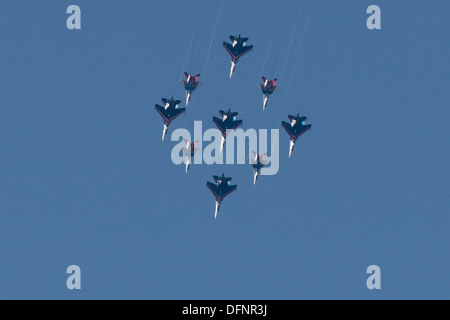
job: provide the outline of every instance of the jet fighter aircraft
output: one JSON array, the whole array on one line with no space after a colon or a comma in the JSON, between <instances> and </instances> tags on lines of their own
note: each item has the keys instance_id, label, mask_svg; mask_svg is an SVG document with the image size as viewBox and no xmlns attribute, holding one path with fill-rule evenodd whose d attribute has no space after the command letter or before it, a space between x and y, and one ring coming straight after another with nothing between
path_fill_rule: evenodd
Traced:
<instances>
[{"instance_id":1,"label":"jet fighter aircraft","mask_svg":"<svg viewBox=\"0 0 450 320\"><path fill-rule=\"evenodd\" d=\"M168 127L172 121L183 113L184 113L186 109L184 108L178 108L178 107L181 102L180 100L174 100L173 97L169 100L162 97L162 101L164 105L164 107L157 104L155 105L155 109L156 109L163 119L164 123L162 139L162 141L164 141L168 128Z\"/></svg>"},{"instance_id":2,"label":"jet fighter aircraft","mask_svg":"<svg viewBox=\"0 0 450 320\"><path fill-rule=\"evenodd\" d=\"M202 84L202 82L198 82L198 77L199 79L200 74L198 74L194 76L192 76L186 72L185 71L186 80L181 80L180 78L180 83L182 84L185 89L186 93L186 107L188 106L192 93L195 90Z\"/></svg>"},{"instance_id":3,"label":"jet fighter aircraft","mask_svg":"<svg viewBox=\"0 0 450 320\"><path fill-rule=\"evenodd\" d=\"M274 80L269 80L263 76L262 78L263 80L263 84L258 84L258 86L262 92L263 94L263 111L266 109L267 103L270 95L274 93L278 88L278 86L275 86L275 84L277 80L277 78L273 79Z\"/></svg>"},{"instance_id":4,"label":"jet fighter aircraft","mask_svg":"<svg viewBox=\"0 0 450 320\"><path fill-rule=\"evenodd\" d=\"M186 145L187 146L183 147L183 153L186 160L185 162L186 164L186 173L188 173L189 168L193 158L199 149L197 147L199 141L191 142L185 139L184 140L184 141Z\"/></svg>"},{"instance_id":5,"label":"jet fighter aircraft","mask_svg":"<svg viewBox=\"0 0 450 320\"><path fill-rule=\"evenodd\" d=\"M213 117L213 121L222 133L222 136L220 152L222 152L225 142L227 134L227 130L231 130L235 129L241 125L242 125L243 120L236 120L237 112L233 112L229 109L227 112L220 110L219 113L221 116L221 118Z\"/></svg>"},{"instance_id":6,"label":"jet fighter aircraft","mask_svg":"<svg viewBox=\"0 0 450 320\"><path fill-rule=\"evenodd\" d=\"M227 43L223 41L223 46L227 51L231 57L231 63L230 78L231 78L234 72L235 67L239 59L244 55L249 52L253 49L253 45L251 46L246 46L246 42L250 39L246 38L243 38L239 33L239 36L237 37L231 35L229 37L232 43L232 44Z\"/></svg>"},{"instance_id":7,"label":"jet fighter aircraft","mask_svg":"<svg viewBox=\"0 0 450 320\"><path fill-rule=\"evenodd\" d=\"M237 189L237 185L230 185L232 178L226 177L223 173L221 177L213 175L213 179L215 180L216 184L213 183L208 181L207 183L207 187L211 190L216 199L215 213L215 217L216 219L222 202L224 198L233 192Z\"/></svg>"},{"instance_id":8,"label":"jet fighter aircraft","mask_svg":"<svg viewBox=\"0 0 450 320\"><path fill-rule=\"evenodd\" d=\"M268 165L268 162L266 161L267 153L265 154L260 155L253 151L254 159L250 159L250 163L252 166L254 170L254 186L256 183L257 179L261 172L261 169Z\"/></svg>"},{"instance_id":9,"label":"jet fighter aircraft","mask_svg":"<svg viewBox=\"0 0 450 320\"><path fill-rule=\"evenodd\" d=\"M282 125L283 127L289 135L290 137L290 142L289 157L291 157L294 146L297 140L300 136L306 132L311 129L311 124L305 125L305 120L306 122L307 117L303 117L298 114L295 116L289 115L288 117L290 121L290 123L288 123L284 121L282 121Z\"/></svg>"}]
</instances>

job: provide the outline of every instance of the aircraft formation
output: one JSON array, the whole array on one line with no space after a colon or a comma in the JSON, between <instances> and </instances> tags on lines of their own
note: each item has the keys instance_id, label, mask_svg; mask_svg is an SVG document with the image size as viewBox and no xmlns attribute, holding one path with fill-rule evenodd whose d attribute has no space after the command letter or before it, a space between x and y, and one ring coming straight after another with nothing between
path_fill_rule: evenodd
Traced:
<instances>
[{"instance_id":1,"label":"aircraft formation","mask_svg":"<svg viewBox=\"0 0 450 320\"><path fill-rule=\"evenodd\" d=\"M224 173L220 176L213 175L214 183L207 181L206 185L215 197L215 212L214 217L217 218L222 202L228 195L237 190L237 185L231 185L232 177L226 177ZM243 37L239 34L238 36L229 36L231 43L223 42L223 46L231 58L231 65L229 77L231 79L235 71L237 63L243 56L253 50L253 45L247 46L249 38ZM156 104L155 109L159 113L163 120L163 127L162 142L164 140L171 122L185 112L187 108L180 108L181 101L171 97L170 99L162 98L163 106ZM295 144L299 137L311 129L311 124L305 124L307 117L298 115L288 115L289 122L282 121L281 125L290 137L289 158L291 158ZM225 144L228 131L235 129L242 125L243 120L237 120L238 113L228 109L228 111L219 110L220 117L213 117L213 121L222 134L220 152L222 152ZM199 80L201 74L191 75L184 71L185 79L179 79L186 93L186 107L188 106L194 91L203 84ZM269 97L279 88L276 84L277 78L270 80L263 76L262 79L263 83L256 84L263 94L263 111L266 110ZM266 159L268 154L259 154L253 151L254 158L248 160L253 170L253 184L255 185L262 169L270 163ZM193 141L184 140L185 145L182 149L186 164L185 171L188 173L193 158L198 150L197 146L199 141L191 142Z\"/></svg>"}]
</instances>

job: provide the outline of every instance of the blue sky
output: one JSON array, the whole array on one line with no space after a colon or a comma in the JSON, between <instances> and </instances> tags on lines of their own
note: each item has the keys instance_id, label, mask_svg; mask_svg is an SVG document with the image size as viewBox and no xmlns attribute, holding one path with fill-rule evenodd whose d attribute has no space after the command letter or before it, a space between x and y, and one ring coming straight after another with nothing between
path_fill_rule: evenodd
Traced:
<instances>
[{"instance_id":1,"label":"blue sky","mask_svg":"<svg viewBox=\"0 0 450 320\"><path fill-rule=\"evenodd\" d=\"M450 8L448 1L265 1L224 1L215 31L220 1L202 1L3 1L0 5L0 246L0 299L445 299L450 298L450 222L449 211L450 109L450 45L446 15ZM175 142L161 142L162 120L153 107L163 97L186 98L178 81L183 71L201 73L204 84L193 96L186 114L174 121L168 132L183 127L193 131L193 120L202 120L204 129L213 128L212 118L222 108L237 110L245 128L281 129L280 121L295 112L306 115L313 129L298 140L292 159L288 158L289 137L280 130L280 172L275 176L262 176L254 187L250 165L220 166L195 165L186 176L184 167L171 164L170 154ZM218 219L214 221L214 198L206 187L206 181L223 172L233 177L239 189L224 201ZM221 45L231 33L248 36L255 50L240 60L232 80L228 79L230 59ZM270 99L267 111L261 112L262 97L256 86L260 75L279 78L280 89ZM81 6L82 30L70 32L66 27L66 8L73 3ZM383 290L371 291L366 288L366 268L373 264L381 266ZM73 264L81 266L82 291L69 291L66 287L66 267ZM375 3L382 9L382 30L370 31L366 28L366 8Z\"/></svg>"}]
</instances>

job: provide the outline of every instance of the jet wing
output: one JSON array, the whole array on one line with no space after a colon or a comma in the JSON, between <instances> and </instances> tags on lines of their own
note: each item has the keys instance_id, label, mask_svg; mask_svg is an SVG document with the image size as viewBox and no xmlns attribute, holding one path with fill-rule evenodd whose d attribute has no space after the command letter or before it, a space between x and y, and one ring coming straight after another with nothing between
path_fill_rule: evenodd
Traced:
<instances>
[{"instance_id":1,"label":"jet wing","mask_svg":"<svg viewBox=\"0 0 450 320\"><path fill-rule=\"evenodd\" d=\"M278 88L278 86L273 87L272 89L267 88L263 88L265 87L261 84L258 84L258 86L263 94L266 95L270 95L274 93Z\"/></svg>"},{"instance_id":2,"label":"jet wing","mask_svg":"<svg viewBox=\"0 0 450 320\"><path fill-rule=\"evenodd\" d=\"M223 120L216 117L213 117L213 121L222 133L223 136L226 136L226 126L225 122L221 121Z\"/></svg>"},{"instance_id":3,"label":"jet wing","mask_svg":"<svg viewBox=\"0 0 450 320\"><path fill-rule=\"evenodd\" d=\"M249 158L249 164L251 164L253 166L257 164L258 160L258 154L254 151L252 151L254 157L253 158Z\"/></svg>"},{"instance_id":4,"label":"jet wing","mask_svg":"<svg viewBox=\"0 0 450 320\"><path fill-rule=\"evenodd\" d=\"M223 45L224 47L227 51L233 60L235 60L235 54L234 52L235 50L232 45L229 44L225 42L223 42Z\"/></svg>"},{"instance_id":5,"label":"jet wing","mask_svg":"<svg viewBox=\"0 0 450 320\"><path fill-rule=\"evenodd\" d=\"M168 108L167 110L163 107L159 105L155 105L155 109L156 109L163 119L166 125L169 125L172 121L183 113L184 113L186 109L184 108L178 108L180 109L174 108Z\"/></svg>"},{"instance_id":6,"label":"jet wing","mask_svg":"<svg viewBox=\"0 0 450 320\"><path fill-rule=\"evenodd\" d=\"M288 123L284 121L282 121L282 125L291 138L291 139L295 141L303 134L308 131L311 127L311 125L296 126L292 127L291 124Z\"/></svg>"},{"instance_id":7,"label":"jet wing","mask_svg":"<svg viewBox=\"0 0 450 320\"><path fill-rule=\"evenodd\" d=\"M258 83L257 86L264 94L264 89L263 85Z\"/></svg>"},{"instance_id":8,"label":"jet wing","mask_svg":"<svg viewBox=\"0 0 450 320\"><path fill-rule=\"evenodd\" d=\"M241 58L242 56L251 51L252 51L253 47L253 45L251 46L245 46L238 48L236 48L237 54L237 59Z\"/></svg>"},{"instance_id":9,"label":"jet wing","mask_svg":"<svg viewBox=\"0 0 450 320\"><path fill-rule=\"evenodd\" d=\"M183 86L186 91L191 91L191 92L197 89L203 82L189 83L189 84L184 80L180 80L180 82Z\"/></svg>"},{"instance_id":10,"label":"jet wing","mask_svg":"<svg viewBox=\"0 0 450 320\"><path fill-rule=\"evenodd\" d=\"M224 198L233 192L237 189L237 185L230 186L221 184L223 185L218 186L210 182L207 182L207 186L216 198L216 199L219 203L222 202Z\"/></svg>"},{"instance_id":11,"label":"jet wing","mask_svg":"<svg viewBox=\"0 0 450 320\"><path fill-rule=\"evenodd\" d=\"M276 86L272 87L272 88L268 90L268 94L271 95L278 89L278 86Z\"/></svg>"},{"instance_id":12,"label":"jet wing","mask_svg":"<svg viewBox=\"0 0 450 320\"><path fill-rule=\"evenodd\" d=\"M227 130L231 130L235 129L241 125L242 125L243 120L238 120L230 122L229 121L225 121L225 122L220 119L216 117L213 117L213 121L222 133L222 134L225 138L227 134Z\"/></svg>"},{"instance_id":13,"label":"jet wing","mask_svg":"<svg viewBox=\"0 0 450 320\"><path fill-rule=\"evenodd\" d=\"M225 42L223 42L223 45L231 57L234 62L236 62L244 55L249 52L253 49L253 45L251 46L247 46L239 47L237 46L233 47L232 45Z\"/></svg>"},{"instance_id":14,"label":"jet wing","mask_svg":"<svg viewBox=\"0 0 450 320\"><path fill-rule=\"evenodd\" d=\"M202 82L196 82L193 87L193 90L197 89L199 87L204 83Z\"/></svg>"},{"instance_id":15,"label":"jet wing","mask_svg":"<svg viewBox=\"0 0 450 320\"><path fill-rule=\"evenodd\" d=\"M188 85L185 80L179 79L181 80L179 80L182 85L185 89L186 90L188 90Z\"/></svg>"},{"instance_id":16,"label":"jet wing","mask_svg":"<svg viewBox=\"0 0 450 320\"><path fill-rule=\"evenodd\" d=\"M228 125L227 124L227 129L235 129L242 125L243 121L244 120L236 120L234 121Z\"/></svg>"}]
</instances>

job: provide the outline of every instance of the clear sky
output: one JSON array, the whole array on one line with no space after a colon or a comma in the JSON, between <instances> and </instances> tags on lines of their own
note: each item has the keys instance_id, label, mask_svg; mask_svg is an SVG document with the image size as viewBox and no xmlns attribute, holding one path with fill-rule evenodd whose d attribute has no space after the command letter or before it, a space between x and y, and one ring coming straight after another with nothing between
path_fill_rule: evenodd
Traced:
<instances>
[{"instance_id":1,"label":"clear sky","mask_svg":"<svg viewBox=\"0 0 450 320\"><path fill-rule=\"evenodd\" d=\"M450 167L450 39L448 33L449 1L365 1L205 1L201 0L183 1L84 1L8 1L0 5L0 299L420 299L450 299ZM280 129L280 170L276 176L262 176L254 187L250 165L194 165L186 176L183 166L172 165L170 133L177 128L193 129L193 120L202 120L204 129L213 128L212 117L226 107L238 111L244 128ZM179 81L182 71L202 74L203 85L194 93L187 112L171 124L167 141L161 142L162 120L153 107L163 97L186 98ZM233 177L239 189L224 200L218 219L214 220L214 199L205 182L221 172ZM254 50L239 61L233 79L229 79L230 58L221 45L231 34L248 36ZM313 128L299 139L292 157L288 158L289 138L279 124L291 113L306 115ZM279 80L280 89L270 98L267 110L262 113L262 96L256 85L261 74ZM82 269L82 291L68 291L66 268L74 263ZM82 30L66 29L66 8L73 3L81 6ZM367 7L373 3L381 6L382 30L367 30ZM368 265L381 267L382 290L369 291L366 286Z\"/></svg>"}]
</instances>

